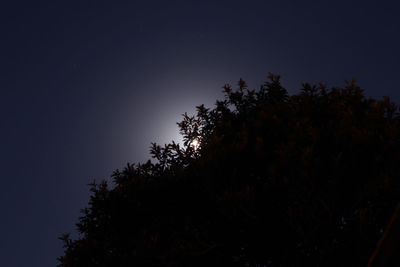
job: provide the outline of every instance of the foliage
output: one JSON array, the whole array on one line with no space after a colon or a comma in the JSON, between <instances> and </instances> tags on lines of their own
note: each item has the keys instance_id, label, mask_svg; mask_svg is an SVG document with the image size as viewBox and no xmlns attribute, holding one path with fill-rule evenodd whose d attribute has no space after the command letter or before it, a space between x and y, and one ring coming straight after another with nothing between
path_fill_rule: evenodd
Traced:
<instances>
[{"instance_id":1,"label":"foliage","mask_svg":"<svg viewBox=\"0 0 400 267\"><path fill-rule=\"evenodd\" d=\"M59 259L61 266L289 266L365 266L399 198L400 150L399 114L396 107L387 97L380 101L365 97L362 90L352 80L343 88L336 87L328 90L323 84L315 85L305 84L298 94L290 96L281 85L279 76L270 74L266 83L257 90L250 90L241 78L235 91L228 85L224 86L225 99L217 102L213 110L198 105L196 117L184 114L183 121L178 124L185 140L182 147L174 142L163 147L152 143L151 154L156 161L142 164L128 164L122 171L116 170L112 176L114 185L110 186L105 182L92 185L92 193L88 208L85 208L77 226L80 234L79 239L71 240L68 235L63 236L65 252ZM194 139L200 142L198 150L191 145Z\"/></svg>"}]
</instances>

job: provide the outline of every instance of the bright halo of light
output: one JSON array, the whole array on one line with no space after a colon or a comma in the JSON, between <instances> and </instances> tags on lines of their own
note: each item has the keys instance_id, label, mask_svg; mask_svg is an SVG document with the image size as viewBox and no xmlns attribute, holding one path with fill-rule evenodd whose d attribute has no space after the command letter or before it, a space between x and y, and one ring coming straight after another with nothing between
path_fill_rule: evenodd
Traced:
<instances>
[{"instance_id":1,"label":"bright halo of light","mask_svg":"<svg viewBox=\"0 0 400 267\"><path fill-rule=\"evenodd\" d=\"M197 150L199 148L200 144L199 140L198 139L194 139L190 144L191 147L195 150Z\"/></svg>"}]
</instances>

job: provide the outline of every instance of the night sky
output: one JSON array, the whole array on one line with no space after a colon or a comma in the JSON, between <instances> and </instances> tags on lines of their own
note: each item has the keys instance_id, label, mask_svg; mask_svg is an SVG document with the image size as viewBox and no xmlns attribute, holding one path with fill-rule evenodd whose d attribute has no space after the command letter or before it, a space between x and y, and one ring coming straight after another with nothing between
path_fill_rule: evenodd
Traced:
<instances>
[{"instance_id":1,"label":"night sky","mask_svg":"<svg viewBox=\"0 0 400 267\"><path fill-rule=\"evenodd\" d=\"M32 266L55 267L57 257L63 254L62 243L57 237L66 232L74 232L81 208L86 206L89 196L88 183L106 178L117 168L121 169L129 162L142 162L148 159L150 142L164 143L179 139L176 123L185 111L193 112L196 105L203 104L211 108L216 99L222 97L222 86L226 83L235 84L240 77L244 78L252 88L258 87L266 78L268 71L281 75L283 84L291 94L298 92L302 82L324 82L331 86L344 85L344 79L355 77L368 96L379 98L388 94L395 102L400 102L400 5L393 1L292 1L132 1L128 4L115 1L31 1L25 3L17 1L2 1L0 5L0 114L1 118L0 145L1 190L0 199L0 265L9 267Z\"/></svg>"}]
</instances>

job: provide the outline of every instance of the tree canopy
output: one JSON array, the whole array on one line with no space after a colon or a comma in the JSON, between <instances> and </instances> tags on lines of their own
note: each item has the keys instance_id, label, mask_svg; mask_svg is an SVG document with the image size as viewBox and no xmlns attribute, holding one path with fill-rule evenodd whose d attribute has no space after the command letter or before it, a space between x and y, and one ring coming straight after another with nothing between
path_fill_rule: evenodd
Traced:
<instances>
[{"instance_id":1,"label":"tree canopy","mask_svg":"<svg viewBox=\"0 0 400 267\"><path fill-rule=\"evenodd\" d=\"M89 206L84 209L77 225L79 237L73 241L68 234L62 237L65 249L64 255L59 258L60 266L317 266L365 266L385 228L400 197L400 133L398 108L387 96L382 100L368 99L354 81L347 81L345 86L328 89L324 84L314 85L304 84L299 93L292 95L281 85L279 76L270 74L266 83L257 90L250 90L241 78L237 90L228 85L223 86L225 98L216 102L214 109L199 105L195 116L184 115L182 121L178 123L183 139L183 145L173 142L164 146L152 144L150 151L153 159L141 164L129 164L122 170L115 170L111 182L92 183ZM198 145L192 145L195 139Z\"/></svg>"}]
</instances>

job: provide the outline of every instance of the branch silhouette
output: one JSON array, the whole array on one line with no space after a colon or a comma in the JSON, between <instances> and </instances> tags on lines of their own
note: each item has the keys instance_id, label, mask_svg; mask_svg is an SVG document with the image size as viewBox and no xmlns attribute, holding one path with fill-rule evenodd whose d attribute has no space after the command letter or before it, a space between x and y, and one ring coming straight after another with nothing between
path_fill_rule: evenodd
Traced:
<instances>
[{"instance_id":1,"label":"branch silhouette","mask_svg":"<svg viewBox=\"0 0 400 267\"><path fill-rule=\"evenodd\" d=\"M113 186L104 182L91 185L92 193L88 206L84 209L77 225L80 237L73 241L67 234L61 238L64 243L64 255L59 258L60 266L322 266L366 266L400 198L400 135L398 107L387 97L382 100L367 98L355 81L346 81L345 86L328 89L324 84L313 85L305 83L299 93L290 96L281 84L279 75L270 74L267 81L257 90L250 90L241 78L235 91L229 84L223 87L225 98L217 101L212 110L198 105L196 116L183 115L183 120L178 125L184 141L182 145L173 142L164 146L152 144L150 151L153 159L141 164L128 164L122 171L116 170L112 176ZM198 141L198 149L192 146L193 139Z\"/></svg>"}]
</instances>

